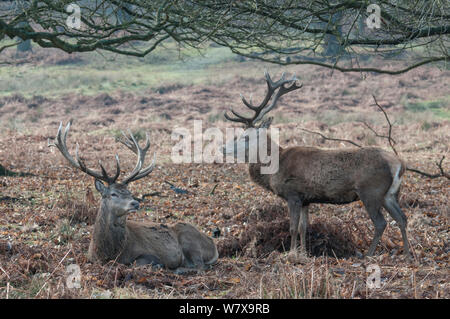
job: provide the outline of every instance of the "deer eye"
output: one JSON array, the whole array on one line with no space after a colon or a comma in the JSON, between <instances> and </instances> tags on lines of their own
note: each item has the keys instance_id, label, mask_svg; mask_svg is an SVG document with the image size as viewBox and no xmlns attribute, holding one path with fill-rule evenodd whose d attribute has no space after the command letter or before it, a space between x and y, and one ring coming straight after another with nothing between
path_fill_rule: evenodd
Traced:
<instances>
[{"instance_id":1,"label":"deer eye","mask_svg":"<svg viewBox=\"0 0 450 319\"><path fill-rule=\"evenodd\" d=\"M115 193L113 193L112 192L111 197L117 197L119 196Z\"/></svg>"}]
</instances>

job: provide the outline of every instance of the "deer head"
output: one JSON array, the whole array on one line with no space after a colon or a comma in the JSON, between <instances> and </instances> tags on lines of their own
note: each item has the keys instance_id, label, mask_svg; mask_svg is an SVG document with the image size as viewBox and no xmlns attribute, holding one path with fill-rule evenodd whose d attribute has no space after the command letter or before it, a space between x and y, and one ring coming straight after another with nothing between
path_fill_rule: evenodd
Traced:
<instances>
[{"instance_id":1,"label":"deer head","mask_svg":"<svg viewBox=\"0 0 450 319\"><path fill-rule=\"evenodd\" d=\"M234 122L243 123L245 126L245 130L241 135L225 145L222 150L225 155L230 155L245 154L246 162L248 159L248 151L251 149L255 149L258 147L260 138L267 138L267 129L269 128L273 118L271 117L264 119L264 116L274 108L278 100L282 95L302 87L302 85L297 85L295 76L290 79L285 79L285 73L282 74L280 80L273 82L268 72L265 70L265 76L268 88L266 95L262 102L257 106L254 105L246 100L244 96L241 93L241 99L245 106L254 112L253 117L247 117L240 114L231 109L232 115L225 113L225 118L230 121ZM268 104L271 99L271 102L268 106Z\"/></svg>"},{"instance_id":2,"label":"deer head","mask_svg":"<svg viewBox=\"0 0 450 319\"><path fill-rule=\"evenodd\" d=\"M118 180L120 173L120 163L118 155L115 156L116 164L116 168L114 176L110 176L99 160L100 171L95 171L88 168L83 160L78 153L78 144L76 145L75 158L69 153L66 143L67 136L73 121L69 121L63 133L63 126L61 122L54 142L49 144L49 146L55 146L72 166L95 178L95 187L102 197L102 212L113 218L110 220L115 220L139 209L139 202L135 199L127 188L128 184L144 177L151 173L154 167L155 157L150 165L142 169L146 154L150 146L149 137L146 133L146 143L144 148L141 148L132 133L129 130L129 136L122 132L123 137L118 140L137 155L137 161L134 169L119 183Z\"/></svg>"}]
</instances>

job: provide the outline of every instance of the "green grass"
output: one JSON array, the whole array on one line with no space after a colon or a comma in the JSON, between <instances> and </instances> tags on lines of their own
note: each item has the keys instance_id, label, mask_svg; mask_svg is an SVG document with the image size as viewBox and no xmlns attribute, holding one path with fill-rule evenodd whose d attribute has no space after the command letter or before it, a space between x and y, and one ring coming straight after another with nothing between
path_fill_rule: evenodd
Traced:
<instances>
[{"instance_id":1,"label":"green grass","mask_svg":"<svg viewBox=\"0 0 450 319\"><path fill-rule=\"evenodd\" d=\"M404 105L406 110L415 113L422 113L426 112L431 113L435 116L442 119L450 120L450 96L444 98L433 100L429 100L414 102L405 101Z\"/></svg>"},{"instance_id":2,"label":"green grass","mask_svg":"<svg viewBox=\"0 0 450 319\"><path fill-rule=\"evenodd\" d=\"M135 130L131 130L131 132L136 140L137 141L145 140L146 136L146 131L143 129L133 129ZM122 131L117 129L110 129L112 130L108 130L114 138L118 139L119 138L123 138ZM127 131L123 131L127 134L128 136L128 132Z\"/></svg>"},{"instance_id":3,"label":"green grass","mask_svg":"<svg viewBox=\"0 0 450 319\"><path fill-rule=\"evenodd\" d=\"M168 85L175 85L184 86L194 84L211 83L217 81L217 74L224 74L223 70L236 57L227 48L211 47L204 50L202 55L195 49L183 49L182 54L173 44L163 48L159 48L144 58L140 58L93 52L81 54L82 61L73 64L57 65L39 65L27 64L19 66L7 65L0 67L0 96L11 95L18 92L26 97L35 95L58 96L72 92L79 94L90 95L118 90L135 91L153 88L157 90Z\"/></svg>"}]
</instances>

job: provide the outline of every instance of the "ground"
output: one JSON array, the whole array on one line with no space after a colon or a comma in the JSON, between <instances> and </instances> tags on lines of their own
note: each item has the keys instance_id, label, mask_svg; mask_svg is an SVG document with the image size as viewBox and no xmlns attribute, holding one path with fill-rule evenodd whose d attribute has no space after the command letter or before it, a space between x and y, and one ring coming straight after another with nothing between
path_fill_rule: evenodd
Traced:
<instances>
[{"instance_id":1,"label":"ground","mask_svg":"<svg viewBox=\"0 0 450 319\"><path fill-rule=\"evenodd\" d=\"M304 128L335 137L354 140L361 144L391 149L385 139L378 138L362 124L363 120L385 135L387 127L383 115L373 104L373 93L395 123L393 131L396 149L410 167L437 173L436 161L448 154L450 135L449 71L432 66L422 67L398 76L353 73L345 74L311 66L279 67L240 59L217 48L210 48L205 57L187 56L181 62L172 51L125 63L122 57L111 58L94 54L66 54L34 48L34 53L21 59L22 65L3 65L0 70L0 164L9 171L0 178L0 298L355 298L449 298L449 182L446 178L429 179L407 171L404 177L400 197L400 205L408 217L408 234L414 255L413 262L403 258L400 230L386 213L388 225L374 257L360 258L367 250L373 235L373 226L360 201L343 206L319 204L311 205L311 227L307 235L308 256L296 263L290 261L285 251L289 246L289 222L286 203L251 182L245 164L174 164L171 160L173 128L177 126L193 130L193 120L203 120L203 130L209 127L224 129L233 125L224 121L223 114L230 106L241 108L240 92L256 101L263 96L265 88L263 72L266 67L275 78L283 72L295 73L305 87L283 97L274 113L273 126L280 129L281 146L312 145L323 147L349 147L343 143L328 141L300 129ZM136 157L114 140L122 129L130 129L141 139L149 131L151 138L151 152L157 153L157 166L148 177L131 184L130 189L136 196L159 192L142 200L140 211L128 218L162 223L189 222L210 235L215 231L220 258L212 268L199 274L176 275L172 271L122 265L112 262L103 265L89 262L86 256L99 201L92 178L70 167L56 149L47 147L48 139L55 137L60 121L67 123L70 118L74 121L67 143L73 153L77 142L88 166L96 168L99 158L111 170L117 153L125 170L133 169ZM380 266L381 288L371 290L366 283L368 266L373 264ZM68 288L66 281L71 276L65 269L70 264L79 265L81 278L80 288ZM176 194L165 181L187 190L189 194ZM449 166L444 159L444 168L448 171Z\"/></svg>"}]
</instances>

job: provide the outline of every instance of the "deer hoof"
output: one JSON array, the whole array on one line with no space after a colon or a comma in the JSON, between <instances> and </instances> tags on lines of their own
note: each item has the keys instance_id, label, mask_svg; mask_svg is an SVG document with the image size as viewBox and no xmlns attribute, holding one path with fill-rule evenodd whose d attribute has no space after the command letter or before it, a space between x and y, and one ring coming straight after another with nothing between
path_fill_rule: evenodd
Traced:
<instances>
[{"instance_id":1,"label":"deer hoof","mask_svg":"<svg viewBox=\"0 0 450 319\"><path fill-rule=\"evenodd\" d=\"M289 263L296 264L306 264L309 260L307 254L303 251L293 250L288 253L287 260Z\"/></svg>"}]
</instances>

